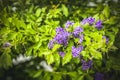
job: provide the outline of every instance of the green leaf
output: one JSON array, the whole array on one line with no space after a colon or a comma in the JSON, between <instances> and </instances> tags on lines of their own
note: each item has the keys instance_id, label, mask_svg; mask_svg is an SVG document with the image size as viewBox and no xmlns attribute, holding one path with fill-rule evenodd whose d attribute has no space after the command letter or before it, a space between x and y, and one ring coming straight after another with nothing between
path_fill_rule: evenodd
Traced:
<instances>
[{"instance_id":1,"label":"green leaf","mask_svg":"<svg viewBox=\"0 0 120 80\"><path fill-rule=\"evenodd\" d=\"M34 49L37 49L35 50L39 49L42 44L40 40L39 42L37 42L34 46L33 45Z\"/></svg>"},{"instance_id":2,"label":"green leaf","mask_svg":"<svg viewBox=\"0 0 120 80\"><path fill-rule=\"evenodd\" d=\"M73 72L68 72L68 74L72 79L74 77L75 78L78 73L75 71Z\"/></svg>"},{"instance_id":3,"label":"green leaf","mask_svg":"<svg viewBox=\"0 0 120 80\"><path fill-rule=\"evenodd\" d=\"M18 33L13 32L12 34L12 32L8 34L6 39L8 40L12 40L16 38L17 34Z\"/></svg>"},{"instance_id":4,"label":"green leaf","mask_svg":"<svg viewBox=\"0 0 120 80\"><path fill-rule=\"evenodd\" d=\"M59 74L54 74L53 76L53 80L61 80L62 76Z\"/></svg>"},{"instance_id":5,"label":"green leaf","mask_svg":"<svg viewBox=\"0 0 120 80\"><path fill-rule=\"evenodd\" d=\"M90 58L90 56L88 52L87 51L89 50L85 49L87 50L81 52L80 54L85 58Z\"/></svg>"},{"instance_id":6,"label":"green leaf","mask_svg":"<svg viewBox=\"0 0 120 80\"><path fill-rule=\"evenodd\" d=\"M25 32L27 34L31 33L29 34L35 34L36 32L32 27L32 25L30 24L28 24L26 29Z\"/></svg>"},{"instance_id":7,"label":"green leaf","mask_svg":"<svg viewBox=\"0 0 120 80\"><path fill-rule=\"evenodd\" d=\"M86 36L84 37L85 41L85 45L90 45L91 44L91 40L90 37Z\"/></svg>"},{"instance_id":8,"label":"green leaf","mask_svg":"<svg viewBox=\"0 0 120 80\"><path fill-rule=\"evenodd\" d=\"M99 14L98 13L94 15L93 18L95 18L95 20L99 20Z\"/></svg>"},{"instance_id":9,"label":"green leaf","mask_svg":"<svg viewBox=\"0 0 120 80\"><path fill-rule=\"evenodd\" d=\"M60 62L60 55L57 53L55 53L53 54L56 65L59 66Z\"/></svg>"},{"instance_id":10,"label":"green leaf","mask_svg":"<svg viewBox=\"0 0 120 80\"><path fill-rule=\"evenodd\" d=\"M47 72L45 72L45 74L42 80L51 80L51 74Z\"/></svg>"},{"instance_id":11,"label":"green leaf","mask_svg":"<svg viewBox=\"0 0 120 80\"><path fill-rule=\"evenodd\" d=\"M68 14L68 8L63 4L62 5L62 9L63 13L67 18Z\"/></svg>"},{"instance_id":12,"label":"green leaf","mask_svg":"<svg viewBox=\"0 0 120 80\"><path fill-rule=\"evenodd\" d=\"M41 22L42 20L41 16L40 18L39 16L37 20L36 18L36 22Z\"/></svg>"},{"instance_id":13,"label":"green leaf","mask_svg":"<svg viewBox=\"0 0 120 80\"><path fill-rule=\"evenodd\" d=\"M12 66L12 62L11 57L9 53L3 53L0 57L0 67L7 68L11 66Z\"/></svg>"},{"instance_id":14,"label":"green leaf","mask_svg":"<svg viewBox=\"0 0 120 80\"><path fill-rule=\"evenodd\" d=\"M108 5L106 5L102 13L104 14L107 19L110 15L110 10Z\"/></svg>"},{"instance_id":15,"label":"green leaf","mask_svg":"<svg viewBox=\"0 0 120 80\"><path fill-rule=\"evenodd\" d=\"M46 59L48 64L52 64L54 61L54 57L52 53L48 55L47 54Z\"/></svg>"},{"instance_id":16,"label":"green leaf","mask_svg":"<svg viewBox=\"0 0 120 80\"><path fill-rule=\"evenodd\" d=\"M79 80L84 80L84 75L78 75L80 76L76 79Z\"/></svg>"},{"instance_id":17,"label":"green leaf","mask_svg":"<svg viewBox=\"0 0 120 80\"><path fill-rule=\"evenodd\" d=\"M36 78L40 76L42 72L42 71L39 70L39 72L38 70L35 74L34 72L33 78Z\"/></svg>"},{"instance_id":18,"label":"green leaf","mask_svg":"<svg viewBox=\"0 0 120 80\"><path fill-rule=\"evenodd\" d=\"M62 46L58 44L55 44L52 50L52 52L54 52L59 48Z\"/></svg>"},{"instance_id":19,"label":"green leaf","mask_svg":"<svg viewBox=\"0 0 120 80\"><path fill-rule=\"evenodd\" d=\"M116 23L117 21L117 17L116 16L112 16L112 18L111 16L109 20L108 18L105 22L105 23L110 24L111 24L111 25Z\"/></svg>"},{"instance_id":20,"label":"green leaf","mask_svg":"<svg viewBox=\"0 0 120 80\"><path fill-rule=\"evenodd\" d=\"M91 56L93 56L93 58L98 59L102 59L102 53L97 51L98 50L96 50L92 48L89 49Z\"/></svg>"},{"instance_id":21,"label":"green leaf","mask_svg":"<svg viewBox=\"0 0 120 80\"><path fill-rule=\"evenodd\" d=\"M34 6L32 3L28 11L30 13L32 13L33 12Z\"/></svg>"},{"instance_id":22,"label":"green leaf","mask_svg":"<svg viewBox=\"0 0 120 80\"><path fill-rule=\"evenodd\" d=\"M45 51L43 51L39 54L41 55L45 55L46 56L52 53L51 51L47 50Z\"/></svg>"},{"instance_id":23,"label":"green leaf","mask_svg":"<svg viewBox=\"0 0 120 80\"><path fill-rule=\"evenodd\" d=\"M41 13L41 9L39 7L36 11L35 15L38 17L39 17Z\"/></svg>"},{"instance_id":24,"label":"green leaf","mask_svg":"<svg viewBox=\"0 0 120 80\"><path fill-rule=\"evenodd\" d=\"M32 54L33 47L29 47L26 51L25 53L28 57L29 56Z\"/></svg>"},{"instance_id":25,"label":"green leaf","mask_svg":"<svg viewBox=\"0 0 120 80\"><path fill-rule=\"evenodd\" d=\"M71 53L66 53L62 60L62 65L64 65L69 62L71 62L69 61L73 58L72 57Z\"/></svg>"}]
</instances>

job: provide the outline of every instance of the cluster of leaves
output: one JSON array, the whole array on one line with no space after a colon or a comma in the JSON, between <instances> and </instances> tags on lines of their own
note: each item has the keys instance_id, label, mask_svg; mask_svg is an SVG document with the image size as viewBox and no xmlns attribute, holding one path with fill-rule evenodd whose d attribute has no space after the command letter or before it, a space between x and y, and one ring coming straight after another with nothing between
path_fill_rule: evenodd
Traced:
<instances>
[{"instance_id":1,"label":"cluster of leaves","mask_svg":"<svg viewBox=\"0 0 120 80\"><path fill-rule=\"evenodd\" d=\"M4 8L3 6L0 12L0 68L8 68L13 65L12 60L18 56L20 54L24 54L27 56L33 56L34 58L38 57L42 59L42 60L46 60L48 64L52 64L52 66L54 70L53 72L49 72L40 70L25 70L28 75L35 79L39 79L43 78L44 80L48 80L52 79L57 80L63 79L80 80L88 79L89 80L93 80L93 75L96 71L101 72L110 71L111 68L117 70L119 70L119 66L115 64L113 62L112 60L117 61L114 57L109 57L109 54L107 53L108 49L110 50L116 47L112 46L114 42L116 33L118 32L118 28L116 26L116 16L111 16L111 13L108 5L100 5L97 7L92 8L88 9L87 7L67 6L63 3L69 4L67 0L63 1L57 3L57 1L55 0L56 4L54 6L54 1L49 1L47 2L53 5L51 6L52 5L45 6L44 4L40 5L37 5L42 1L35 1L31 0L23 1L14 1L14 4L10 4L10 6L7 6L7 0L4 1L0 1L0 2L4 2L5 6ZM90 25L86 25L83 27L85 31L82 33L85 34L85 41L83 41L82 45L87 46L81 53L84 58L87 59L91 59L91 55L96 59L92 62L94 63L92 70L86 71L81 70L81 64L79 59L77 58L72 58L71 51L71 47L74 44L72 40L70 41L69 46L65 50L66 54L62 59L57 52L58 47L60 47L59 45L55 45L53 49L51 50L48 49L48 44L50 40L54 37L56 33L55 31L56 27L60 26L64 26L63 24L68 20L73 20L75 23L74 28L79 25L81 20L88 17L88 16L92 16L97 20L99 19L103 21L104 26L102 30L98 30L94 28L93 29ZM101 42L102 38L103 34L104 35L108 36L110 41L107 45L107 47ZM96 42L90 43L92 37ZM98 52L97 49L99 48L104 51L102 52ZM78 39L74 39L74 42L77 43ZM35 65L39 65L39 61L37 64L34 61ZM9 3L8 4L12 2L12 0L8 1ZM90 30L94 30L91 34ZM106 64L103 69L102 68L104 64ZM112 67L110 64L114 64ZM87 4L87 2L84 4L83 5ZM36 4L31 4L34 3Z\"/></svg>"}]
</instances>

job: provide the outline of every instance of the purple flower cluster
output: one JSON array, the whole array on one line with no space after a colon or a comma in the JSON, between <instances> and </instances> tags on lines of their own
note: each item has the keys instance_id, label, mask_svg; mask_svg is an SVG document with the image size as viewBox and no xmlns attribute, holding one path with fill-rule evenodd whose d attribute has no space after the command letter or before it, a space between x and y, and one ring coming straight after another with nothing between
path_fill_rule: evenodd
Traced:
<instances>
[{"instance_id":1,"label":"purple flower cluster","mask_svg":"<svg viewBox=\"0 0 120 80\"><path fill-rule=\"evenodd\" d=\"M89 17L87 18L86 18L80 23L83 25L87 23L89 23L91 25L95 22L95 18Z\"/></svg>"},{"instance_id":2,"label":"purple flower cluster","mask_svg":"<svg viewBox=\"0 0 120 80\"><path fill-rule=\"evenodd\" d=\"M55 43L62 44L60 45L66 46L68 44L68 40L70 35L71 34L64 29L64 28L59 27L57 28L56 29L56 34L53 40L51 40L48 44L48 48L51 49L53 48Z\"/></svg>"},{"instance_id":3,"label":"purple flower cluster","mask_svg":"<svg viewBox=\"0 0 120 80\"><path fill-rule=\"evenodd\" d=\"M78 57L80 52L83 50L83 46L80 46L76 48L75 46L72 46L72 56L74 57Z\"/></svg>"},{"instance_id":4,"label":"purple flower cluster","mask_svg":"<svg viewBox=\"0 0 120 80\"><path fill-rule=\"evenodd\" d=\"M64 29L60 27L58 28L56 28L56 33L57 33L55 37L54 38L55 41L59 44L61 44L65 46L67 45L70 34L69 32L68 32Z\"/></svg>"},{"instance_id":5,"label":"purple flower cluster","mask_svg":"<svg viewBox=\"0 0 120 80\"><path fill-rule=\"evenodd\" d=\"M103 21L99 20L96 22L95 22L95 18L89 17L87 18L86 18L80 23L83 25L87 23L89 23L89 25L93 25L95 23L95 27L98 29L100 29L104 26L102 26L102 22Z\"/></svg>"},{"instance_id":6,"label":"purple flower cluster","mask_svg":"<svg viewBox=\"0 0 120 80\"><path fill-rule=\"evenodd\" d=\"M83 28L79 27L76 27L73 33L74 37L79 38L81 32L83 32Z\"/></svg>"},{"instance_id":7,"label":"purple flower cluster","mask_svg":"<svg viewBox=\"0 0 120 80\"><path fill-rule=\"evenodd\" d=\"M82 63L82 70L86 70L90 68L92 65L92 60L89 60L88 62L82 59L81 61Z\"/></svg>"},{"instance_id":8,"label":"purple flower cluster","mask_svg":"<svg viewBox=\"0 0 120 80\"><path fill-rule=\"evenodd\" d=\"M95 75L95 80L103 80L104 79L104 75L101 73L97 72Z\"/></svg>"},{"instance_id":9,"label":"purple flower cluster","mask_svg":"<svg viewBox=\"0 0 120 80\"><path fill-rule=\"evenodd\" d=\"M69 26L73 26L74 24L74 22L68 21L67 21L65 26L66 26L67 29Z\"/></svg>"}]
</instances>

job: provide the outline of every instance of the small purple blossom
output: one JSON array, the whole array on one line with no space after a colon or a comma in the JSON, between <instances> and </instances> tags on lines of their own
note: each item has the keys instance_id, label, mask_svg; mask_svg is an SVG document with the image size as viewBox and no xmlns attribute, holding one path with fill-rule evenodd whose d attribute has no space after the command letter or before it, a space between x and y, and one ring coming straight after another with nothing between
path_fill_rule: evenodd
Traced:
<instances>
[{"instance_id":1,"label":"small purple blossom","mask_svg":"<svg viewBox=\"0 0 120 80\"><path fill-rule=\"evenodd\" d=\"M82 70L86 70L90 68L92 65L92 60L89 60L88 62L82 59L81 61L82 63Z\"/></svg>"},{"instance_id":2,"label":"small purple blossom","mask_svg":"<svg viewBox=\"0 0 120 80\"><path fill-rule=\"evenodd\" d=\"M76 48L75 46L72 46L72 56L74 57L78 57L80 52L83 50L83 46L80 46Z\"/></svg>"},{"instance_id":3,"label":"small purple blossom","mask_svg":"<svg viewBox=\"0 0 120 80\"><path fill-rule=\"evenodd\" d=\"M65 32L65 29L60 27L58 27L57 29L56 27L56 32L57 34Z\"/></svg>"},{"instance_id":4,"label":"small purple blossom","mask_svg":"<svg viewBox=\"0 0 120 80\"><path fill-rule=\"evenodd\" d=\"M101 73L97 72L95 75L95 80L103 80L104 79L104 75Z\"/></svg>"},{"instance_id":5,"label":"small purple blossom","mask_svg":"<svg viewBox=\"0 0 120 80\"><path fill-rule=\"evenodd\" d=\"M67 20L65 27L68 28L70 27L68 26L73 26L74 24L74 22L68 21Z\"/></svg>"},{"instance_id":6,"label":"small purple blossom","mask_svg":"<svg viewBox=\"0 0 120 80\"><path fill-rule=\"evenodd\" d=\"M95 22L95 18L89 17L87 18L86 18L80 23L83 25L87 23L89 23L91 25Z\"/></svg>"},{"instance_id":7,"label":"small purple blossom","mask_svg":"<svg viewBox=\"0 0 120 80\"><path fill-rule=\"evenodd\" d=\"M81 23L83 25L87 23L88 21L88 19L86 18L82 20Z\"/></svg>"},{"instance_id":8,"label":"small purple blossom","mask_svg":"<svg viewBox=\"0 0 120 80\"><path fill-rule=\"evenodd\" d=\"M108 44L109 40L109 38L105 36L104 36L101 38L106 39L106 43Z\"/></svg>"},{"instance_id":9,"label":"small purple blossom","mask_svg":"<svg viewBox=\"0 0 120 80\"><path fill-rule=\"evenodd\" d=\"M95 22L95 18L89 17L88 18L88 23L91 25Z\"/></svg>"},{"instance_id":10,"label":"small purple blossom","mask_svg":"<svg viewBox=\"0 0 120 80\"><path fill-rule=\"evenodd\" d=\"M73 36L77 38L78 38L80 33L83 32L83 28L79 27L76 27L73 33Z\"/></svg>"},{"instance_id":11,"label":"small purple blossom","mask_svg":"<svg viewBox=\"0 0 120 80\"><path fill-rule=\"evenodd\" d=\"M100 29L104 26L102 26L102 21L100 20L98 20L95 25L96 28Z\"/></svg>"},{"instance_id":12,"label":"small purple blossom","mask_svg":"<svg viewBox=\"0 0 120 80\"><path fill-rule=\"evenodd\" d=\"M62 57L64 57L65 53L63 52L59 52L59 55Z\"/></svg>"},{"instance_id":13,"label":"small purple blossom","mask_svg":"<svg viewBox=\"0 0 120 80\"><path fill-rule=\"evenodd\" d=\"M80 38L79 42L82 43L84 39L84 35L82 33L79 38Z\"/></svg>"},{"instance_id":14,"label":"small purple blossom","mask_svg":"<svg viewBox=\"0 0 120 80\"><path fill-rule=\"evenodd\" d=\"M48 48L51 49L53 48L55 42L56 41L52 40L48 43Z\"/></svg>"},{"instance_id":15,"label":"small purple blossom","mask_svg":"<svg viewBox=\"0 0 120 80\"><path fill-rule=\"evenodd\" d=\"M7 42L4 44L3 45L4 48L9 47L12 45L8 42Z\"/></svg>"}]
</instances>

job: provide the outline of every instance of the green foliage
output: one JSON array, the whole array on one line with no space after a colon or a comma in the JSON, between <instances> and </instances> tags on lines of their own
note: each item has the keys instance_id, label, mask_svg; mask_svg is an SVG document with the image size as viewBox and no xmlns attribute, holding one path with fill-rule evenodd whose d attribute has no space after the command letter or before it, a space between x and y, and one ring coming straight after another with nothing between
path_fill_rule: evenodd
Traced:
<instances>
[{"instance_id":1,"label":"green foliage","mask_svg":"<svg viewBox=\"0 0 120 80\"><path fill-rule=\"evenodd\" d=\"M41 60L45 60L48 64L52 66L54 70L53 72L44 71L44 69L40 68L40 70L34 70L32 67L30 71L26 68L24 71L31 77L33 77L31 79L39 80L43 79L44 80L68 80L66 79L73 80L93 80L93 75L96 71L108 73L112 69L116 71L120 71L120 67L119 60L120 56L112 53L114 52L108 52L113 50L114 47L115 39L116 35L119 31L118 26L119 28L119 18L117 13L115 12L118 11L119 13L119 9L115 8L111 5L110 6L111 1L108 0L109 4L108 5L104 5L100 4L99 5L94 7L90 7L86 6L89 2L90 1L75 1L71 0L71 1L65 0L55 1L51 0L53 1L44 0L46 1L34 0L25 0L27 1L21 0L16 1L14 0L4 0L0 1L0 70L4 69L8 69L13 66L14 66L12 60L16 58L19 54L23 54L27 56L32 56L35 58L40 58ZM65 55L66 56L62 57L58 54L57 50L63 46L56 44L52 50L48 50L48 44L51 39L56 35L55 29L59 26L64 26L63 24L68 20L73 20L75 23L73 27L73 29L68 30L72 32L75 27L80 25L80 21L89 16L93 16L96 20L103 20L104 28L101 30L97 30L91 26L87 25L84 26L84 30L83 34L85 35L83 44L86 48L80 53L85 59L85 60L89 59L93 59L93 67L89 70L84 72L81 68L81 61L77 58L73 58L71 52L71 47L79 41L78 39L70 40L68 45L67 48L63 48ZM109 37L109 41L107 45L105 43L105 39L102 39L103 34ZM11 45L7 47L3 47L6 42L9 42ZM39 60L38 62L34 64L34 66L39 65ZM1 70L0 74L0 78L2 74L3 75ZM116 5L118 3L116 3L112 5ZM82 7L78 7L79 4ZM26 65L31 66L28 63ZM115 53L119 53L119 51ZM93 40L93 42L90 41ZM18 68L20 67L19 65Z\"/></svg>"}]
</instances>

